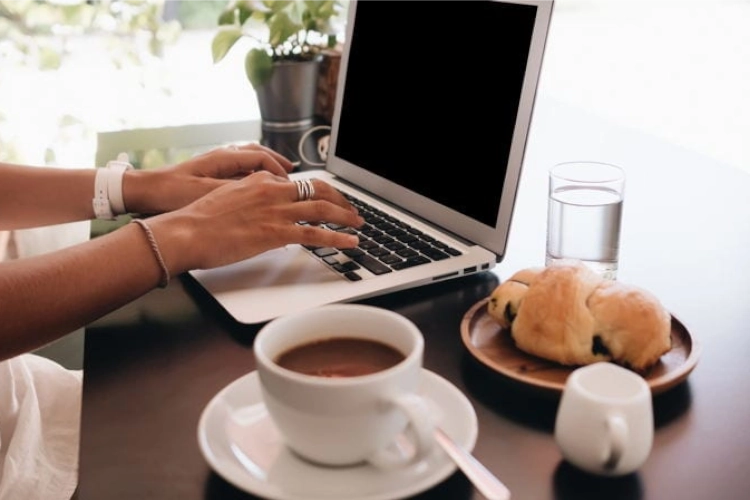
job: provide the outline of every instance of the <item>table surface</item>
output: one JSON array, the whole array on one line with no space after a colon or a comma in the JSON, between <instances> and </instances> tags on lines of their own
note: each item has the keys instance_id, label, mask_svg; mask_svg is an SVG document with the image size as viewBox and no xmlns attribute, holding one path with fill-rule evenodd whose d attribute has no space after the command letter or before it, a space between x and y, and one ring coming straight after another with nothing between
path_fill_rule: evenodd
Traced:
<instances>
[{"instance_id":1,"label":"table surface","mask_svg":"<svg viewBox=\"0 0 750 500\"><path fill-rule=\"evenodd\" d=\"M426 336L424 367L445 377L465 394L477 412L479 429L474 454L508 485L515 499L621 498L626 499L743 499L750 490L750 434L744 430L750 419L750 306L750 264L747 257L750 246L750 175L632 130L618 127L559 102L541 98L535 111L507 254L493 271L362 301L396 311L413 320ZM654 398L655 434L651 456L638 472L624 477L606 479L584 474L563 460L552 436L558 400L513 384L474 360L461 342L460 324L464 314L515 270L543 264L546 220L546 170L554 162L593 158L622 165L627 173L619 280L644 287L657 295L702 347L698 365L685 382ZM219 390L254 369L251 346L258 327L237 324L187 276L164 289L154 291L89 326L86 332L78 499L229 499L252 498L214 473L202 456L196 437L200 413ZM459 471L417 498L481 498Z\"/></svg>"}]
</instances>

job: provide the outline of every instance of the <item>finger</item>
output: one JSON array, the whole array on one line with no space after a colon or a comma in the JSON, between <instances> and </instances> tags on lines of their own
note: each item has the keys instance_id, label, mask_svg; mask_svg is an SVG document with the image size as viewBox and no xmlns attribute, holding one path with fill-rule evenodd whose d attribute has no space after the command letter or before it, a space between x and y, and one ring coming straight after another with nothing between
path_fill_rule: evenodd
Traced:
<instances>
[{"instance_id":1,"label":"finger","mask_svg":"<svg viewBox=\"0 0 750 500\"><path fill-rule=\"evenodd\" d=\"M293 229L293 234L294 242L304 245L322 247L347 248L354 248L359 244L359 240L358 236L312 225L295 225Z\"/></svg>"},{"instance_id":2,"label":"finger","mask_svg":"<svg viewBox=\"0 0 750 500\"><path fill-rule=\"evenodd\" d=\"M283 155L275 150L257 143L250 143L239 147L239 149L254 150L264 152L268 154L276 160L287 172L291 172L294 166L293 162Z\"/></svg>"},{"instance_id":3,"label":"finger","mask_svg":"<svg viewBox=\"0 0 750 500\"><path fill-rule=\"evenodd\" d=\"M299 187L297 181L293 182L294 188L292 191L292 201L307 201L307 199L320 200L326 200L350 211L354 213L358 213L358 211L347 199L340 191L331 185L324 181L319 179L308 179L312 184L312 195L306 198L304 188Z\"/></svg>"},{"instance_id":4,"label":"finger","mask_svg":"<svg viewBox=\"0 0 750 500\"><path fill-rule=\"evenodd\" d=\"M289 172L293 171L294 165L288 158L274 150L256 143L250 143L248 144L239 146L234 150L239 153L254 153L266 155L270 158L267 159L263 159L262 168L271 171L277 175L287 177Z\"/></svg>"},{"instance_id":5,"label":"finger","mask_svg":"<svg viewBox=\"0 0 750 500\"><path fill-rule=\"evenodd\" d=\"M231 145L213 150L209 153L216 155L221 155L225 157L220 161L213 160L219 178L230 179L242 178L257 171L265 170L284 178L288 178L288 174L293 168L292 162L280 154L275 152L269 148L256 144L250 144L245 146Z\"/></svg>"},{"instance_id":6,"label":"finger","mask_svg":"<svg viewBox=\"0 0 750 500\"><path fill-rule=\"evenodd\" d=\"M323 180L313 179L312 181L316 194L315 199L325 199L345 208L356 211L356 210L342 193L336 188Z\"/></svg>"},{"instance_id":7,"label":"finger","mask_svg":"<svg viewBox=\"0 0 750 500\"><path fill-rule=\"evenodd\" d=\"M291 164L288 160L284 159L284 163L280 162L276 157L264 151L250 151L238 150L235 154L237 153L241 171L246 174L252 173L260 170L264 170L272 173L280 177L288 178L288 172L291 171Z\"/></svg>"},{"instance_id":8,"label":"finger","mask_svg":"<svg viewBox=\"0 0 750 500\"><path fill-rule=\"evenodd\" d=\"M292 203L288 208L289 212L288 216L289 220L298 221L304 221L316 224L324 222L336 223L343 226L359 228L364 224L364 219L358 214L347 208L336 205L327 200L310 200L308 201Z\"/></svg>"}]
</instances>

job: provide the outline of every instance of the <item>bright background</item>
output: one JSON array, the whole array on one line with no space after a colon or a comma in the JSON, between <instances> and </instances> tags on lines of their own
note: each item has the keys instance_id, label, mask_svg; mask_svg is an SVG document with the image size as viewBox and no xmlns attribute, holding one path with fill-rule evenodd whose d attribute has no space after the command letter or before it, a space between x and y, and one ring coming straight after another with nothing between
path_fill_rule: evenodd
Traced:
<instances>
[{"instance_id":1,"label":"bright background","mask_svg":"<svg viewBox=\"0 0 750 500\"><path fill-rule=\"evenodd\" d=\"M750 172L750 96L750 0L556 0L539 93L585 108L621 124L636 127ZM175 43L166 45L163 59L145 59L145 64L115 69L111 63L112 51L108 45L84 38L68 42L70 53L58 72L16 67L5 57L0 57L0 160L39 164L45 161L63 166L91 166L97 130L248 119L258 116L254 95L242 72L242 50L234 50L223 63L213 65L210 53L211 29L184 29ZM223 5L227 2L194 2L182 3ZM61 127L62 115L75 118ZM48 161L50 148L55 151L54 161ZM203 24L213 24L214 18L202 19ZM15 153L8 158L9 147Z\"/></svg>"}]
</instances>

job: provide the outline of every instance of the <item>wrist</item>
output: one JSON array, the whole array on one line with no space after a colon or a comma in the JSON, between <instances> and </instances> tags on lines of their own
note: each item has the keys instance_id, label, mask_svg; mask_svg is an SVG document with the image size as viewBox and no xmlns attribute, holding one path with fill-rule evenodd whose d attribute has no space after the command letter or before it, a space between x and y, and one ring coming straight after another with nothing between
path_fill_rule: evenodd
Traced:
<instances>
[{"instance_id":1,"label":"wrist","mask_svg":"<svg viewBox=\"0 0 750 500\"><path fill-rule=\"evenodd\" d=\"M192 220L179 212L170 212L148 217L148 223L160 245L161 254L170 275L175 276L198 267L196 260L196 247Z\"/></svg>"},{"instance_id":2,"label":"wrist","mask_svg":"<svg viewBox=\"0 0 750 500\"><path fill-rule=\"evenodd\" d=\"M160 169L146 170L135 169L130 171L125 172L122 183L123 191L123 199L130 213L148 215L158 214L164 212L163 208L158 205L164 196L165 191L171 188L168 183L162 182L161 178Z\"/></svg>"},{"instance_id":3,"label":"wrist","mask_svg":"<svg viewBox=\"0 0 750 500\"><path fill-rule=\"evenodd\" d=\"M149 223L142 219L135 218L131 222L139 225L142 229L153 255L155 260L159 267L160 277L158 284L159 288L166 288L170 282L171 274L160 248L159 244Z\"/></svg>"}]
</instances>

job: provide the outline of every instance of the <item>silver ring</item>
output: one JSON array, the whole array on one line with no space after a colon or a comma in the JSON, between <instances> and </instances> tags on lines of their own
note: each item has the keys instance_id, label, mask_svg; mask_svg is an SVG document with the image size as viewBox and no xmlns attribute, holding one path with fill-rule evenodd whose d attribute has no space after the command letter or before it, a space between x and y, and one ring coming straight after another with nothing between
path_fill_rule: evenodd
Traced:
<instances>
[{"instance_id":1,"label":"silver ring","mask_svg":"<svg viewBox=\"0 0 750 500\"><path fill-rule=\"evenodd\" d=\"M300 180L294 180L297 190L297 201L305 201L313 199L315 193L315 189L311 179L302 179Z\"/></svg>"}]
</instances>

